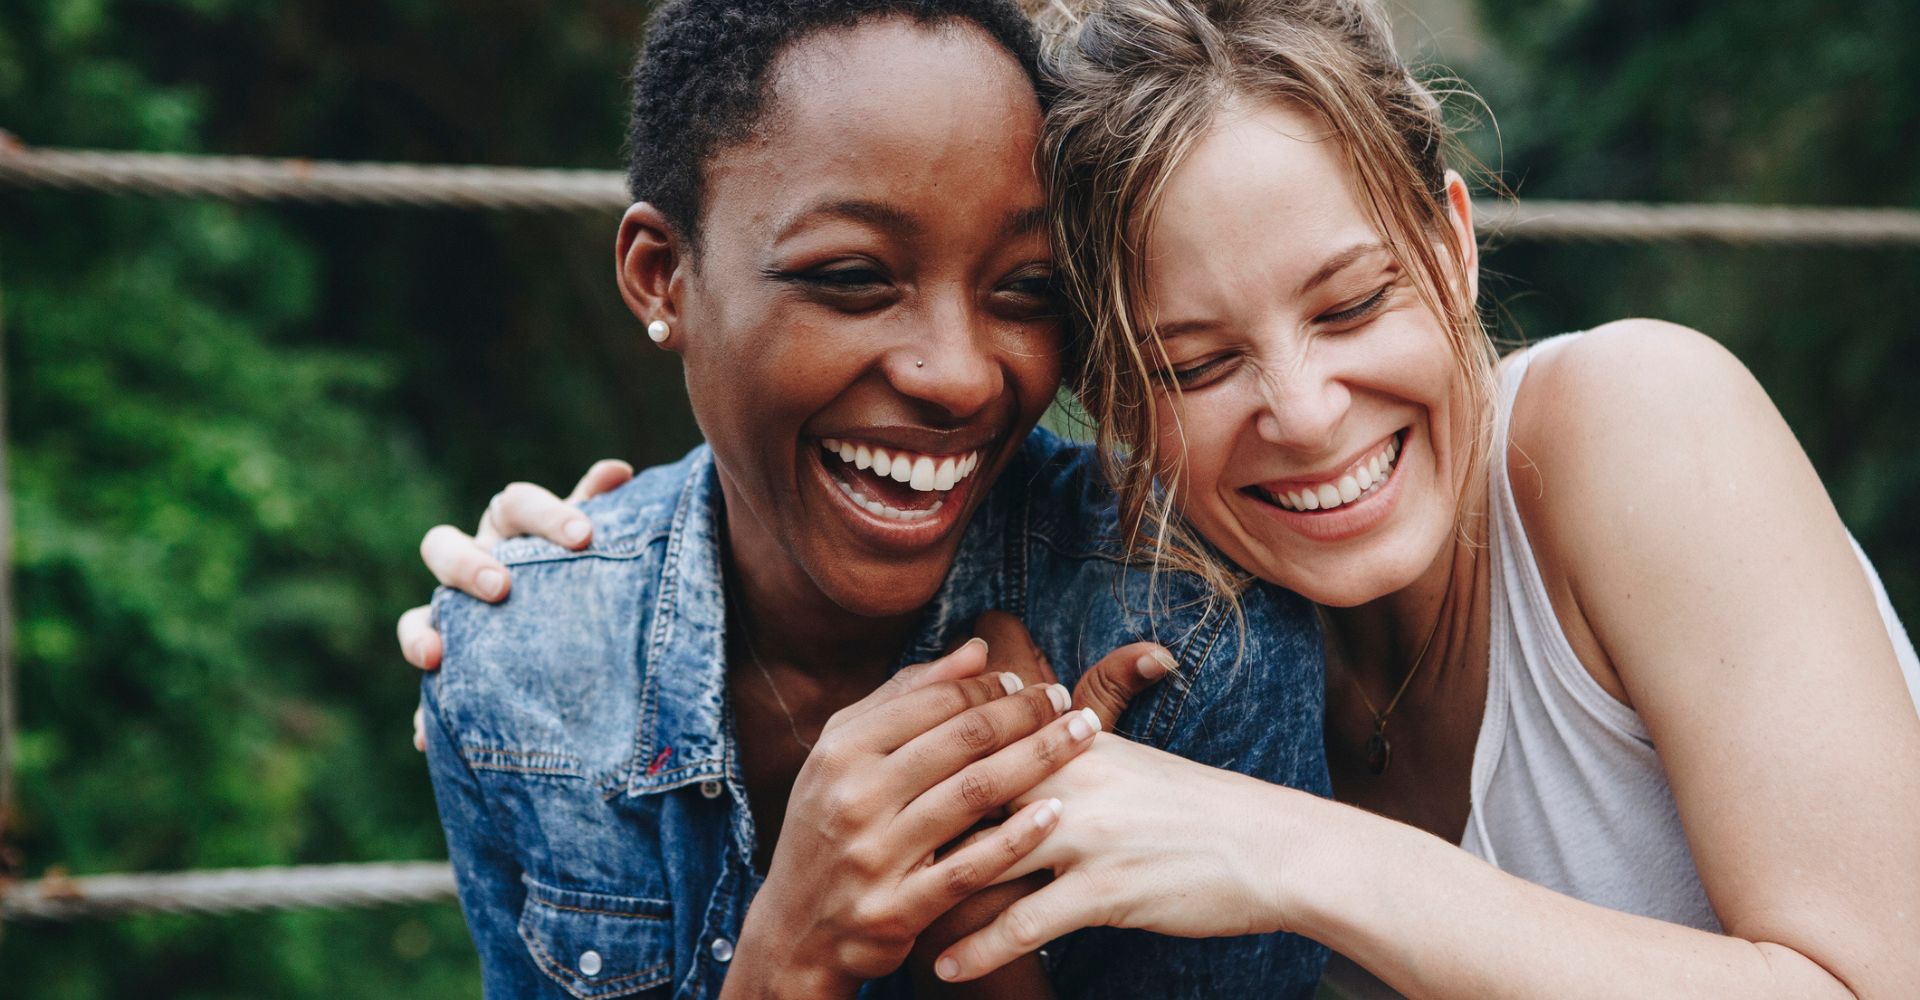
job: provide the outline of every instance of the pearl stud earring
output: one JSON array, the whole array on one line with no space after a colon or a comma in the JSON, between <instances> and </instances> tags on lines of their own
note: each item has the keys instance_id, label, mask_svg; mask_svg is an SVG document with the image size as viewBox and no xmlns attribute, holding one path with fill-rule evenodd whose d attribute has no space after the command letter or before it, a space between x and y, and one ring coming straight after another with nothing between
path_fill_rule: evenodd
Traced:
<instances>
[{"instance_id":1,"label":"pearl stud earring","mask_svg":"<svg viewBox=\"0 0 1920 1000\"><path fill-rule=\"evenodd\" d=\"M670 335L670 327L665 321L655 319L648 324L646 329L648 337L656 344L663 344Z\"/></svg>"}]
</instances>

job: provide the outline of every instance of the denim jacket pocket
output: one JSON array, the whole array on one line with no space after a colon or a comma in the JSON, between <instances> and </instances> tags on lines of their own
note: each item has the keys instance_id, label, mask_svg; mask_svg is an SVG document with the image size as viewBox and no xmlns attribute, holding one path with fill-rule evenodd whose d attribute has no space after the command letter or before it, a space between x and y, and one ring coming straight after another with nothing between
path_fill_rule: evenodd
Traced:
<instances>
[{"instance_id":1,"label":"denim jacket pocket","mask_svg":"<svg viewBox=\"0 0 1920 1000\"><path fill-rule=\"evenodd\" d=\"M673 976L671 904L663 900L558 889L523 875L527 893L517 928L536 966L574 997L586 1000L632 996L651 988L667 984Z\"/></svg>"}]
</instances>

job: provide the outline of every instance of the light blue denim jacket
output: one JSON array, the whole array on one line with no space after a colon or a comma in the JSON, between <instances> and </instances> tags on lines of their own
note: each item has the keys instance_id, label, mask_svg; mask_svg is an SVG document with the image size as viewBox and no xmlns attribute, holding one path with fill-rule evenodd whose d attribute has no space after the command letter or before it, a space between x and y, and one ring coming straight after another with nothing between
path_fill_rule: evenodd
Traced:
<instances>
[{"instance_id":1,"label":"light blue denim jacket","mask_svg":"<svg viewBox=\"0 0 1920 1000\"><path fill-rule=\"evenodd\" d=\"M495 553L514 573L513 596L497 607L442 589L433 604L446 649L441 669L424 682L429 765L468 924L479 950L488 997L717 997L747 908L762 878L751 866L755 834L736 760L726 677L719 490L711 454L703 445L676 464L655 468L586 507L595 524L593 545L575 553L530 538L507 541ZM1182 664L1177 675L1135 700L1116 731L1193 759L1325 795L1328 786L1322 740L1322 669L1315 618L1304 599L1268 589L1246 596L1244 635L1224 608L1202 614L1194 579L1127 568L1119 561L1113 504L1088 452L1036 430L1001 477L964 534L955 564L900 664L933 659L987 609L1020 615L1066 685L1109 649L1149 637L1167 644ZM1311 995L1325 956L1313 942L1283 934L1192 941L1112 928L1070 934L1047 949L1048 968L1061 997L1279 997ZM910 995L903 973L866 989L869 997ZM1151 587L1158 587L1153 621L1143 613Z\"/></svg>"}]
</instances>

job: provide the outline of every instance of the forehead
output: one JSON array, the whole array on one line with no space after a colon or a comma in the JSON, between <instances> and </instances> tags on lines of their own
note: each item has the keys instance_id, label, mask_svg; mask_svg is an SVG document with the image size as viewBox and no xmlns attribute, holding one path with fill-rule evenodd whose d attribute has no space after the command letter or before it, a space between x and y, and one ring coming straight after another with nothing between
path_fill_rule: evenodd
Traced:
<instances>
[{"instance_id":1,"label":"forehead","mask_svg":"<svg viewBox=\"0 0 1920 1000\"><path fill-rule=\"evenodd\" d=\"M1032 157L1041 115L1032 85L1021 65L980 28L965 22L920 23L904 18L885 18L805 36L782 55L770 72L768 106L754 135L714 155L708 169L709 217L746 214L766 224L822 200L871 200L1014 212L1028 208L1042 197Z\"/></svg>"},{"instance_id":2,"label":"forehead","mask_svg":"<svg viewBox=\"0 0 1920 1000\"><path fill-rule=\"evenodd\" d=\"M1234 101L1222 110L1206 134L1168 178L1156 222L1148 241L1147 276L1156 300L1171 308L1182 294L1216 291L1240 294L1253 285L1268 299L1277 285L1290 290L1320 264L1326 253L1374 237L1374 229L1362 211L1341 144L1324 121L1285 103Z\"/></svg>"}]
</instances>

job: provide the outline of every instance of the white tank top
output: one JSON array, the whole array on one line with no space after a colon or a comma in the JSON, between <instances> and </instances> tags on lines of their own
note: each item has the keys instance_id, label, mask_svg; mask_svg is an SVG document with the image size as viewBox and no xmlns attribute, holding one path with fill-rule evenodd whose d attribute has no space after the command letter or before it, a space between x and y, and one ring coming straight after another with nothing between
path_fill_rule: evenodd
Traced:
<instances>
[{"instance_id":1,"label":"white tank top","mask_svg":"<svg viewBox=\"0 0 1920 1000\"><path fill-rule=\"evenodd\" d=\"M1720 930L1693 863L1668 782L1645 725L1635 712L1602 689L1572 651L1551 604L1517 508L1507 469L1508 427L1514 401L1531 361L1577 335L1568 335L1539 343L1511 359L1501 376L1490 473L1491 611L1488 696L1471 775L1472 805L1461 847L1512 874L1601 906L1708 930ZM1856 542L1855 551L1872 586L1912 697L1920 702L1920 660L1887 599L1877 575Z\"/></svg>"},{"instance_id":2,"label":"white tank top","mask_svg":"<svg viewBox=\"0 0 1920 1000\"><path fill-rule=\"evenodd\" d=\"M1531 361L1577 333L1538 343L1511 359L1500 377L1490 475L1489 547L1491 566L1488 692L1471 773L1471 809L1460 847L1505 871L1565 894L1606 907L1711 931L1721 930L1696 871L1667 778L1639 715L1603 690L1573 652L1554 611L1515 502L1505 460L1511 408ZM1893 643L1911 698L1920 705L1920 661L1872 566L1854 543ZM1396 995L1359 967L1337 955L1327 974L1335 996L1366 998Z\"/></svg>"}]
</instances>

